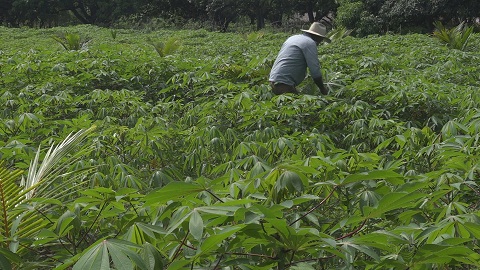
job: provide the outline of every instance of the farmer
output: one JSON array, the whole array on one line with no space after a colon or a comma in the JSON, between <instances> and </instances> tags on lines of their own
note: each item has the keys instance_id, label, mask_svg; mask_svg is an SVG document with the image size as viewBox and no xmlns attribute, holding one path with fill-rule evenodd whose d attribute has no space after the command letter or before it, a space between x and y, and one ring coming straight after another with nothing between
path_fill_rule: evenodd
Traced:
<instances>
[{"instance_id":1,"label":"farmer","mask_svg":"<svg viewBox=\"0 0 480 270\"><path fill-rule=\"evenodd\" d=\"M311 76L323 95L329 94L325 86L324 86L318 58L317 46L324 40L330 42L326 35L327 31L325 26L315 21L308 30L301 30L305 33L289 37L283 44L272 67L269 78L273 93L278 95L286 93L299 93L296 88L306 77L307 66Z\"/></svg>"}]
</instances>

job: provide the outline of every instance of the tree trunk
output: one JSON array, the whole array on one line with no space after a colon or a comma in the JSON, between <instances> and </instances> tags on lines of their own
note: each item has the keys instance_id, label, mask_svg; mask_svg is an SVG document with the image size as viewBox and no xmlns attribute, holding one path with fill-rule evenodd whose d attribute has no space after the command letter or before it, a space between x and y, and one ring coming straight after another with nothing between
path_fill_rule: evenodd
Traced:
<instances>
[{"instance_id":1,"label":"tree trunk","mask_svg":"<svg viewBox=\"0 0 480 270\"><path fill-rule=\"evenodd\" d=\"M265 26L265 19L263 15L264 14L258 13L257 16L257 31L263 29Z\"/></svg>"},{"instance_id":2,"label":"tree trunk","mask_svg":"<svg viewBox=\"0 0 480 270\"><path fill-rule=\"evenodd\" d=\"M315 20L314 12L313 8L313 4L312 1L308 1L307 5L306 6L306 10L308 15L308 19L310 23L313 23Z\"/></svg>"},{"instance_id":3,"label":"tree trunk","mask_svg":"<svg viewBox=\"0 0 480 270\"><path fill-rule=\"evenodd\" d=\"M80 22L84 24L88 24L90 23L88 19L83 16L74 8L70 10L76 18L80 20Z\"/></svg>"}]
</instances>

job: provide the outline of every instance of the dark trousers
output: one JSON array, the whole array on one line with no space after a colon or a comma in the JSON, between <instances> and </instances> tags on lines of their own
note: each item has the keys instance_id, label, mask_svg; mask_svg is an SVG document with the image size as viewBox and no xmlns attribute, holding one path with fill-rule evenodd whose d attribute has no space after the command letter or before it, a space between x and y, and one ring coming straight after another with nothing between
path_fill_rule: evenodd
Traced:
<instances>
[{"instance_id":1,"label":"dark trousers","mask_svg":"<svg viewBox=\"0 0 480 270\"><path fill-rule=\"evenodd\" d=\"M270 86L272 87L272 92L277 95L279 95L287 93L291 93L298 94L298 92L294 86L288 85L287 84L270 82Z\"/></svg>"}]
</instances>

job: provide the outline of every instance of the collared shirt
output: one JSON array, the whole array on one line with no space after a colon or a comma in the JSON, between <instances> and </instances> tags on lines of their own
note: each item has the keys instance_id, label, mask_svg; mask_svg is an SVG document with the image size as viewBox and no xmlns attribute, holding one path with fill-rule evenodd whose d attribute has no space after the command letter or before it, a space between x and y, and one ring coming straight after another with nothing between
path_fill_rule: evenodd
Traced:
<instances>
[{"instance_id":1,"label":"collared shirt","mask_svg":"<svg viewBox=\"0 0 480 270\"><path fill-rule=\"evenodd\" d=\"M317 45L313 39L303 34L300 34L289 37L284 43L281 48L270 72L269 81L277 83L283 83L288 85L297 86L306 78L307 66L313 79L321 77L320 65L318 57Z\"/></svg>"}]
</instances>

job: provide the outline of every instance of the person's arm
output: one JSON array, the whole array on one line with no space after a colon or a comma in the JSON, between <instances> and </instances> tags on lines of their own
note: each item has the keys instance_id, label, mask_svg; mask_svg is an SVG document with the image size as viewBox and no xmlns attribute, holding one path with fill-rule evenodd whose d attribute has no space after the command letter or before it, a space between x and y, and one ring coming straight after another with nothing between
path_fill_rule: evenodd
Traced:
<instances>
[{"instance_id":1,"label":"person's arm","mask_svg":"<svg viewBox=\"0 0 480 270\"><path fill-rule=\"evenodd\" d=\"M315 43L310 43L308 47L307 45L304 50L304 54L310 73L311 76L323 95L327 95L329 91L328 90L323 83L322 72L321 74L321 69L318 57L317 47ZM312 42L314 42L313 39Z\"/></svg>"},{"instance_id":2,"label":"person's arm","mask_svg":"<svg viewBox=\"0 0 480 270\"><path fill-rule=\"evenodd\" d=\"M321 75L320 77L314 78L314 81L317 86L318 86L320 90L323 95L327 95L329 92L328 90L323 83L323 80Z\"/></svg>"}]
</instances>

